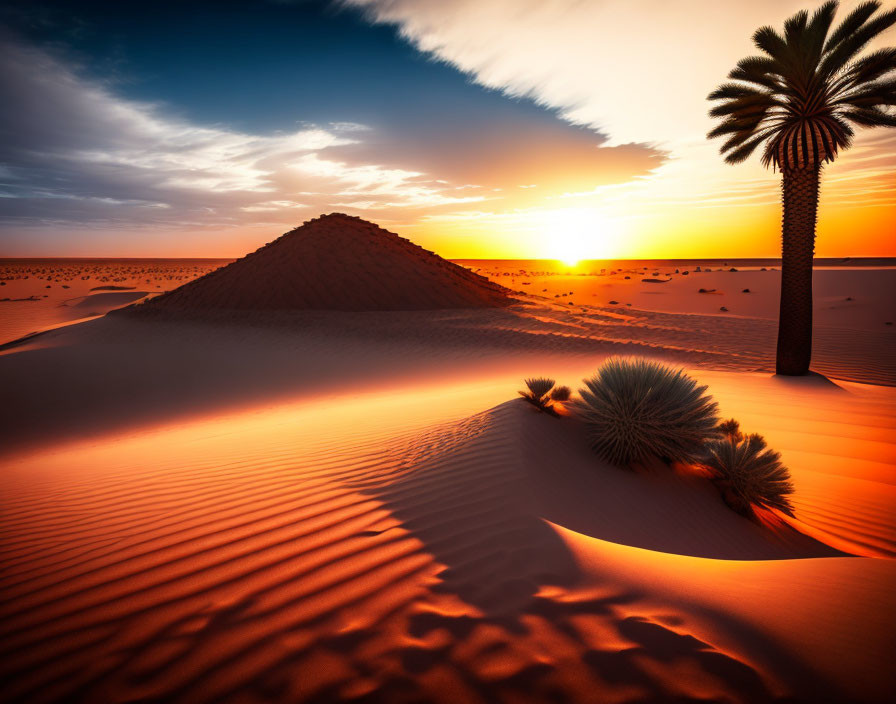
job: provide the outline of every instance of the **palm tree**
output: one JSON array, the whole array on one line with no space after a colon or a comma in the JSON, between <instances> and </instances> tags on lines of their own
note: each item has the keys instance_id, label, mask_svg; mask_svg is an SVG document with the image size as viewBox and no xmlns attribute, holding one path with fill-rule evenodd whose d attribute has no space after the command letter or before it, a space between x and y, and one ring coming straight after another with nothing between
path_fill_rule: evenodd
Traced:
<instances>
[{"instance_id":1,"label":"palm tree","mask_svg":"<svg viewBox=\"0 0 896 704\"><path fill-rule=\"evenodd\" d=\"M719 101L709 115L723 120L707 137L727 137L720 150L729 164L741 163L763 144L762 164L781 171L783 180L782 273L776 373L799 376L809 371L812 334L812 271L820 176L823 163L835 160L839 151L850 147L854 125L896 127L896 115L891 109L896 103L896 48L888 48L859 55L872 39L896 23L896 9L878 13L882 3L876 1L861 3L831 32L838 2L829 0L811 14L801 10L785 22L783 35L768 26L756 30L752 40L763 54L742 59L728 76L731 82L724 83L707 97L712 101Z\"/></svg>"}]
</instances>

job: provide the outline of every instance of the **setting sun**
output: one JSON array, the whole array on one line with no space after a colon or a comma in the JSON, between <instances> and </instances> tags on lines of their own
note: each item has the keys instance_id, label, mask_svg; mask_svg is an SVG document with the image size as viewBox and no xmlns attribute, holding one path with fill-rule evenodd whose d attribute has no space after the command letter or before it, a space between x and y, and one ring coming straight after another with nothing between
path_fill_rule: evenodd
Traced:
<instances>
[{"instance_id":1,"label":"setting sun","mask_svg":"<svg viewBox=\"0 0 896 704\"><path fill-rule=\"evenodd\" d=\"M615 241L617 230L616 223L596 210L583 208L571 208L546 212L543 222L544 256L573 266L586 259L605 259L614 257Z\"/></svg>"}]
</instances>

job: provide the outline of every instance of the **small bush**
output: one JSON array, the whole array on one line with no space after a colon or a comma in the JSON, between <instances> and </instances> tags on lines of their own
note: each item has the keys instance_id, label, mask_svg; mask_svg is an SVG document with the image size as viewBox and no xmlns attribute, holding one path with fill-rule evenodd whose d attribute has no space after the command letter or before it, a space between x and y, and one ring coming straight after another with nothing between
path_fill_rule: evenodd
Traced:
<instances>
[{"instance_id":1,"label":"small bush","mask_svg":"<svg viewBox=\"0 0 896 704\"><path fill-rule=\"evenodd\" d=\"M739 441L744 437L740 429L739 422L733 418L724 421L719 424L718 429L724 437L733 437Z\"/></svg>"},{"instance_id":2,"label":"small bush","mask_svg":"<svg viewBox=\"0 0 896 704\"><path fill-rule=\"evenodd\" d=\"M732 509L745 516L755 518L754 507L777 510L793 517L793 508L789 498L794 490L788 469L782 464L780 454L768 447L764 438L759 434L742 435L737 428L735 433L729 434L719 440L709 442L706 447L706 455L702 463L711 473L725 501Z\"/></svg>"},{"instance_id":3,"label":"small bush","mask_svg":"<svg viewBox=\"0 0 896 704\"><path fill-rule=\"evenodd\" d=\"M553 379L541 377L524 379L524 381L529 391L519 391L523 399L535 406L539 409L552 415L557 415L550 397L551 392L554 388L555 382Z\"/></svg>"},{"instance_id":4,"label":"small bush","mask_svg":"<svg viewBox=\"0 0 896 704\"><path fill-rule=\"evenodd\" d=\"M555 387L555 382L553 379L540 377L527 379L525 381L530 393L534 396L541 398L548 394Z\"/></svg>"},{"instance_id":5,"label":"small bush","mask_svg":"<svg viewBox=\"0 0 896 704\"><path fill-rule=\"evenodd\" d=\"M550 400L557 402L565 402L569 400L571 396L571 389L567 386L554 387L550 393Z\"/></svg>"},{"instance_id":6,"label":"small bush","mask_svg":"<svg viewBox=\"0 0 896 704\"><path fill-rule=\"evenodd\" d=\"M592 378L584 380L586 388L579 391L581 399L572 402L572 408L587 424L592 448L605 459L617 465L626 466L653 456L684 462L691 462L699 458L704 442L719 437L717 405L705 391L707 387L701 386L682 370L676 370L659 363L642 359L611 358L605 362Z\"/></svg>"}]
</instances>

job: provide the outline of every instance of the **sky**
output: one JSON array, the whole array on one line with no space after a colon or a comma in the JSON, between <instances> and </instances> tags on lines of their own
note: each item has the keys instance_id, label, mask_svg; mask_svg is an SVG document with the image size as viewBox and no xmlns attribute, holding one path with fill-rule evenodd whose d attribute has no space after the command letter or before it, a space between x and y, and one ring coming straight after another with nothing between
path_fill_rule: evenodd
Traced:
<instances>
[{"instance_id":1,"label":"sky","mask_svg":"<svg viewBox=\"0 0 896 704\"><path fill-rule=\"evenodd\" d=\"M733 168L704 136L711 127L706 97L741 57L755 53L749 37L763 23L778 26L795 11L815 4L785 0L434 0L231 0L140 3L32 0L3 0L0 11L0 216L0 256L240 256L322 212L345 212L372 220L446 257L584 259L777 256L780 246L780 176L762 168L757 157ZM896 256L896 129L860 130L854 146L824 171L816 252L820 256ZM896 46L896 32L889 30L876 46ZM840 16L856 3L845 1Z\"/></svg>"}]
</instances>

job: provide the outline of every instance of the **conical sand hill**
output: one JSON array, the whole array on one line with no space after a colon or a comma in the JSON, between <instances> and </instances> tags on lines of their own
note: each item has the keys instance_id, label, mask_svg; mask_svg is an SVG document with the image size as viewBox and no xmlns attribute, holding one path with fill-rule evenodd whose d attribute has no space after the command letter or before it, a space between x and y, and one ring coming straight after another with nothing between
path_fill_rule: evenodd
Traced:
<instances>
[{"instance_id":1,"label":"conical sand hill","mask_svg":"<svg viewBox=\"0 0 896 704\"><path fill-rule=\"evenodd\" d=\"M287 310L294 309L355 311L453 309L505 306L512 302L508 290L462 267L452 263L368 221L334 212L309 221L245 257L147 302L142 308L189 310Z\"/></svg>"}]
</instances>

